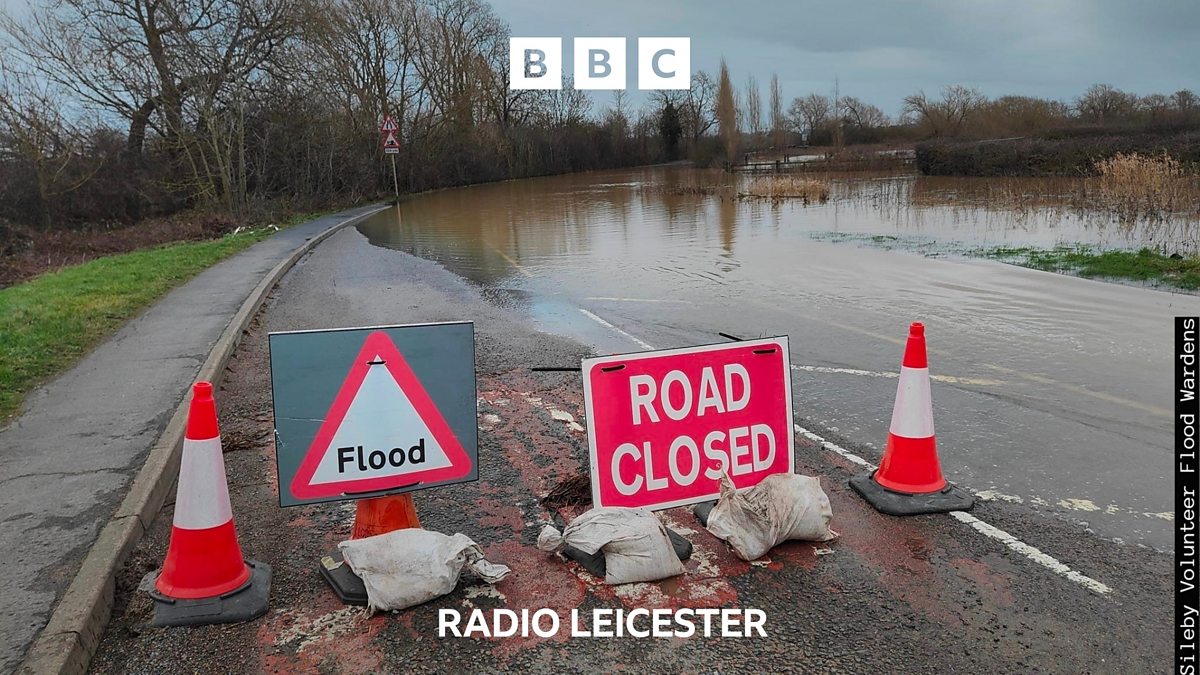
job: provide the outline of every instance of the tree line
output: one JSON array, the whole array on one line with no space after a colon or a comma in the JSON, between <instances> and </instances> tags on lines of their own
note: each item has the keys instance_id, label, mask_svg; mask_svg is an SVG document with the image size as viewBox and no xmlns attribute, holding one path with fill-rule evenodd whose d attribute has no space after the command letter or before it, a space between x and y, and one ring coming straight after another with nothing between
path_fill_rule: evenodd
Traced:
<instances>
[{"instance_id":1,"label":"tree line","mask_svg":"<svg viewBox=\"0 0 1200 675\"><path fill-rule=\"evenodd\" d=\"M0 219L39 227L124 223L201 206L245 218L267 203L311 207L376 196L391 188L391 176L380 149L379 121L386 113L398 117L403 146L398 159L400 186L409 191L518 177L686 159L709 165L735 161L743 152L803 144L834 145L917 140L934 137L987 138L1072 126L1194 125L1200 122L1200 106L1190 90L1141 97L1097 84L1071 103L1019 96L989 99L974 89L952 85L933 97L920 92L904 99L902 116L893 120L878 106L839 92L806 94L786 101L776 74L763 89L753 77L738 87L723 62L716 76L697 70L689 90L657 92L635 108L620 91L600 102L569 83L557 91L510 90L508 79L508 25L482 0L57 0L20 18L0 16Z\"/></svg>"}]
</instances>

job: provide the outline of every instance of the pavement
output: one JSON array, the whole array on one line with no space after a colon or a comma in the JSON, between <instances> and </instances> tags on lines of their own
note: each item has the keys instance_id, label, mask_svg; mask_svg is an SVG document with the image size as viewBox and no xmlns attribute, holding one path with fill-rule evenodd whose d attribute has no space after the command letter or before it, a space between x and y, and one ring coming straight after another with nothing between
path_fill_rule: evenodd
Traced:
<instances>
[{"instance_id":1,"label":"pavement","mask_svg":"<svg viewBox=\"0 0 1200 675\"><path fill-rule=\"evenodd\" d=\"M21 414L0 432L0 464L6 468L0 482L0 550L7 551L5 593L0 594L0 673L14 670L47 620L103 525L108 521L214 345L248 295L269 271L307 240L337 224L379 208L361 207L289 228L208 269L171 293L124 327L68 371L31 393Z\"/></svg>"},{"instance_id":2,"label":"pavement","mask_svg":"<svg viewBox=\"0 0 1200 675\"><path fill-rule=\"evenodd\" d=\"M667 510L662 517L696 547L683 576L661 582L609 587L574 564L537 550L534 543L542 524L574 516L577 510L548 510L538 500L557 484L587 468L579 374L531 372L531 366L568 366L591 352L686 345L739 319L743 332L791 332L795 365L835 367L798 348L848 312L837 307L815 318L760 314L697 312L693 325L635 303L594 305L587 311L604 322L576 319L590 339L561 337L535 328L519 295L465 280L437 263L372 245L358 230L346 229L321 244L285 277L243 340L218 393L234 513L245 554L274 567L271 608L265 617L245 624L178 629L149 628L150 601L135 588L142 575L162 563L173 510L166 506L119 575L113 620L92 663L93 672L450 672L516 670L557 673L609 669L648 671L788 670L830 672L1148 672L1168 669L1171 640L1170 557L1151 548L1122 544L1023 501L983 500L970 517L944 515L897 519L878 514L852 493L845 482L879 451L861 441L859 427L822 421L821 399L842 402L862 391L846 373L795 369L798 472L820 476L831 501L838 540L825 546L790 541L752 564L740 560L698 525L687 508ZM514 573L494 587L465 579L448 595L402 613L371 616L340 604L317 575L317 560L350 534L352 503L278 508L265 335L278 330L468 319L476 322L480 418L480 481L419 492L415 499L424 527L448 533L463 532L480 543L490 560L511 565ZM736 607L764 609L768 637L751 639L437 638L437 609L552 608L565 616L572 608ZM900 348L848 330L840 339L848 349L871 344L878 362L844 367L894 370ZM859 407L882 419L891 403L872 388ZM937 411L952 427L955 415L995 415L994 409ZM860 377L882 391L895 386L893 379Z\"/></svg>"}]
</instances>

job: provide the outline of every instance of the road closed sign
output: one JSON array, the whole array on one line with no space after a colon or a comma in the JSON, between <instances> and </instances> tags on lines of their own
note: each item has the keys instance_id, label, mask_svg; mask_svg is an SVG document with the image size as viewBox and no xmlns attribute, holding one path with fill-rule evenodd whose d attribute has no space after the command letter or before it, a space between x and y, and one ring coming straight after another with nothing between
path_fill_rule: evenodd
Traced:
<instances>
[{"instance_id":1,"label":"road closed sign","mask_svg":"<svg viewBox=\"0 0 1200 675\"><path fill-rule=\"evenodd\" d=\"M725 344L594 358L582 362L594 506L666 508L718 498L720 477L727 472L738 489L753 486L769 475L794 471L794 441L787 337L780 337Z\"/></svg>"},{"instance_id":2,"label":"road closed sign","mask_svg":"<svg viewBox=\"0 0 1200 675\"><path fill-rule=\"evenodd\" d=\"M280 500L282 506L377 496L476 479L477 436L473 328L469 322L357 329L271 333L269 337Z\"/></svg>"}]
</instances>

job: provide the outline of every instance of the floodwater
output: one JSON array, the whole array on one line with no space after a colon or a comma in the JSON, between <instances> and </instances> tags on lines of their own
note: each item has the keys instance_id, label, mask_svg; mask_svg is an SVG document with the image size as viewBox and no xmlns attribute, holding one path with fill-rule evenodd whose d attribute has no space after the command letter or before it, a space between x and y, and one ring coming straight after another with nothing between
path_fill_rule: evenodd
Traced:
<instances>
[{"instance_id":1,"label":"floodwater","mask_svg":"<svg viewBox=\"0 0 1200 675\"><path fill-rule=\"evenodd\" d=\"M746 179L681 167L655 167L522 180L441 191L408 198L357 227L370 243L431 259L478 285L492 302L527 315L541 330L567 335L605 354L719 342L721 332L745 337L790 335L797 418L846 439L874 462L887 432L899 360L909 321L927 324L932 372L939 439L948 476L968 487L1082 520L1101 535L1163 548L1172 546L1170 480L1170 360L1172 315L1200 314L1200 296L1086 280L953 254L979 246L1039 246L1084 243L1120 248L1187 249L1195 222L1124 222L1070 205L1080 185L1067 181L998 181L878 175L836 179L827 204L736 199L743 184L709 195L713 182ZM562 368L579 364L529 363Z\"/></svg>"},{"instance_id":2,"label":"floodwater","mask_svg":"<svg viewBox=\"0 0 1200 675\"><path fill-rule=\"evenodd\" d=\"M657 261L664 268L679 267L716 278L737 278L736 269L751 263L756 249L811 249L813 241L851 243L940 255L953 255L990 247L1049 247L1080 244L1119 249L1155 248L1168 252L1200 250L1200 221L1178 218L1127 218L1078 206L1088 189L1087 179L997 179L917 176L888 174L826 177L832 188L831 200L824 204L736 198L755 177L679 167L659 167L522 180L435 192L404 200L397 215L382 215L359 228L375 243L435 258L461 275L484 284L514 274L513 260L525 267L570 265L579 274L582 257L606 273L626 272ZM702 186L718 186L717 194L702 194Z\"/></svg>"}]
</instances>

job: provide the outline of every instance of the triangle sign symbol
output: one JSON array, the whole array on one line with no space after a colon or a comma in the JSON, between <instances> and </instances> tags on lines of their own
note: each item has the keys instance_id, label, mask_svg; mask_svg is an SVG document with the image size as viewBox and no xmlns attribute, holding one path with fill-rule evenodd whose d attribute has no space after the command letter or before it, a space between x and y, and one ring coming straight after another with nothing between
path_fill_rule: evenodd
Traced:
<instances>
[{"instance_id":1,"label":"triangle sign symbol","mask_svg":"<svg viewBox=\"0 0 1200 675\"><path fill-rule=\"evenodd\" d=\"M388 131L386 135L385 139L383 143L383 147L388 148L396 148L400 147L399 143L393 131Z\"/></svg>"},{"instance_id":2,"label":"triangle sign symbol","mask_svg":"<svg viewBox=\"0 0 1200 675\"><path fill-rule=\"evenodd\" d=\"M382 491L422 483L430 483L464 477L472 470L471 461L461 444L389 336L382 330L368 335L291 483L292 494L300 499L320 499L354 493Z\"/></svg>"}]
</instances>

